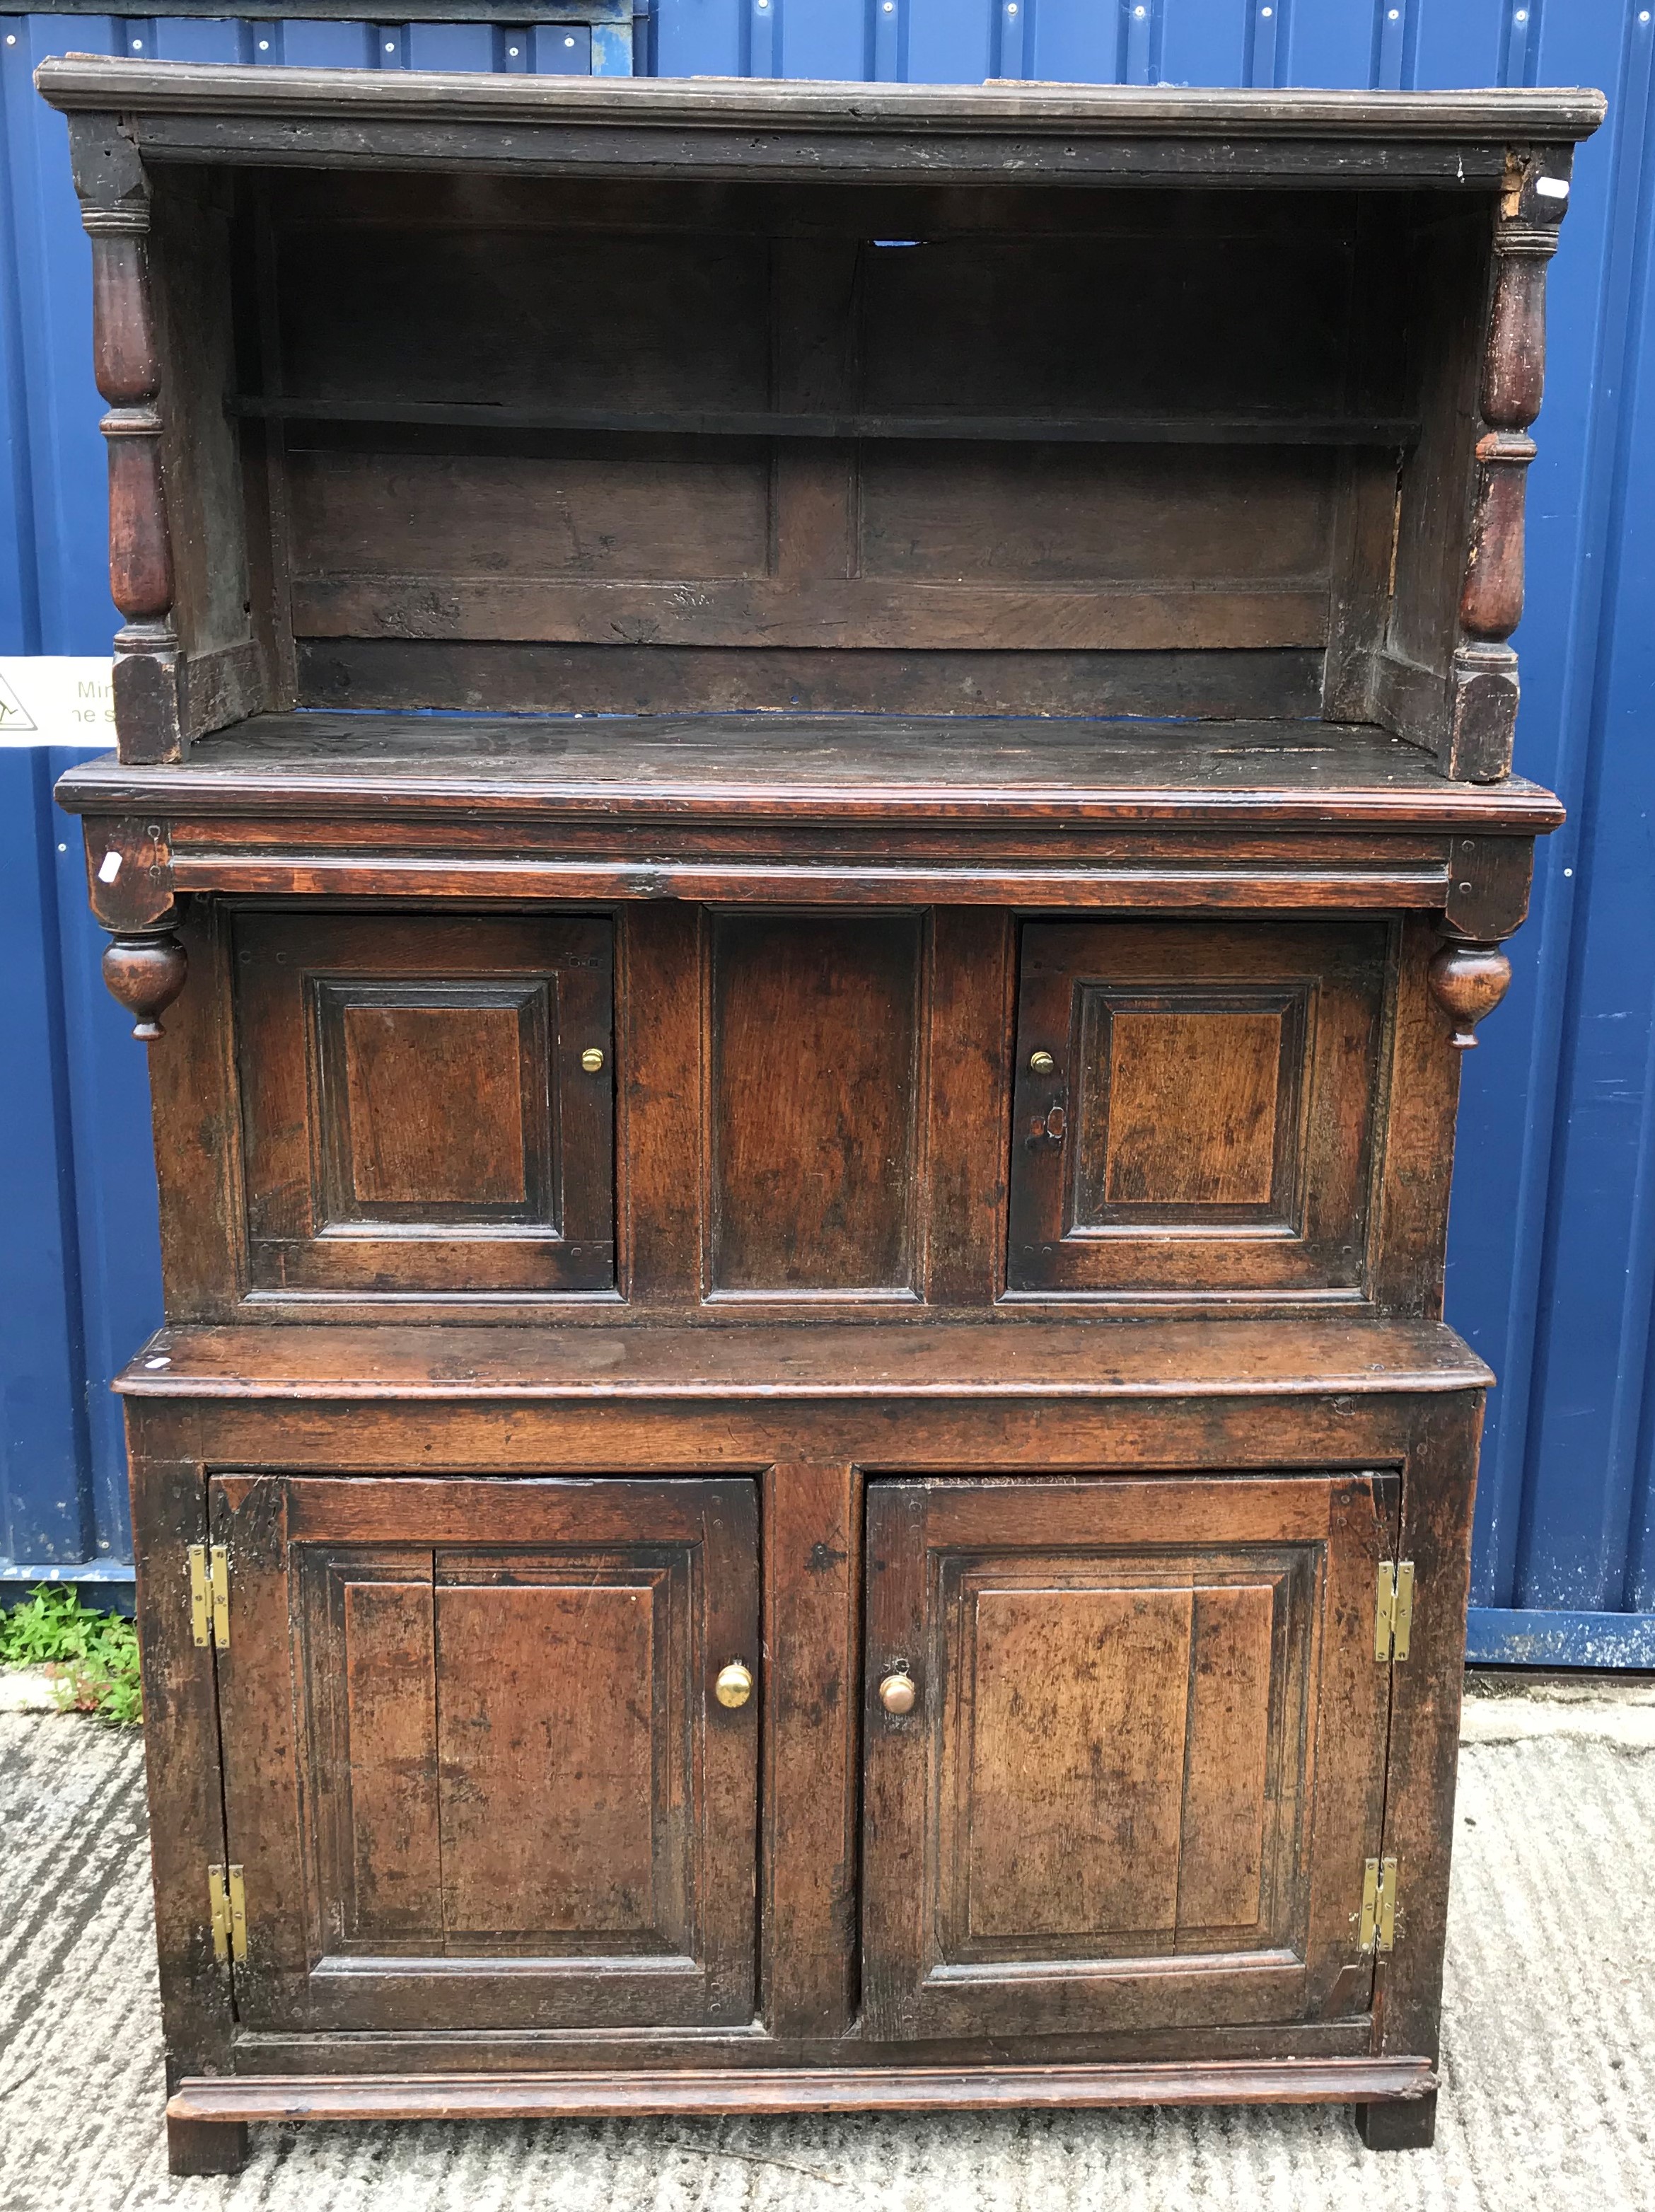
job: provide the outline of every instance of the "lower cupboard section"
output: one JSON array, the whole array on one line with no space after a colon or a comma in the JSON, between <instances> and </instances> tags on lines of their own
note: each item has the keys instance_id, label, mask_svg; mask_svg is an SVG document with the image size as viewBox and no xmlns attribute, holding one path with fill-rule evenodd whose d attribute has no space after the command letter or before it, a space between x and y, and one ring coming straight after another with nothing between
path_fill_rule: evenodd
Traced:
<instances>
[{"instance_id":1,"label":"lower cupboard section","mask_svg":"<svg viewBox=\"0 0 1655 2212\"><path fill-rule=\"evenodd\" d=\"M710 2109L708 2068L730 2072L729 2109L879 2103L842 2070L877 2056L900 2071L905 2103L1042 2102L1036 2081L1016 2067L949 2075L950 2061L1026 2054L1047 2081L1070 2058L1137 2060L1051 2101L1154 2101L1155 2062L1214 2070L1214 2097L1422 2094L1423 2060L1367 2060L1375 1966L1354 1910L1382 1830L1392 1668L1375 1660L1373 1593L1397 1542L1399 1480L1393 1474L870 1480L864 1498L860 1694L840 1695L825 1652L815 1709L840 1713L862 1807L859 1863L845 1885L850 2021L788 2021L792 2092L761 2087L780 2048L767 2031L761 1905L781 1911L792 1867L835 1848L826 1786L820 1832L766 1838L767 1774L785 1757L797 1698L765 1717L775 1638L803 1613L763 1587L758 1492L755 1478L382 1478L222 1473L209 1483L209 1528L229 1562L231 1637L216 1659L227 1854L244 1917L227 1950L240 2071L362 2073L349 2089L292 2091L318 2118L366 2094L383 2112ZM232 2084L189 2081L175 2118L282 2117L280 2081L237 2085L275 2101L231 2112ZM420 2096L401 2072L414 2049L428 2066L536 2070ZM641 2064L698 2068L683 2106L667 2072L603 2104L596 2068ZM803 1553L805 1575L843 1559L825 1538ZM1327 2075L1285 2087L1270 2069L1290 2059ZM834 2091L804 2078L838 2053ZM546 2069L581 2068L567 2094Z\"/></svg>"}]
</instances>

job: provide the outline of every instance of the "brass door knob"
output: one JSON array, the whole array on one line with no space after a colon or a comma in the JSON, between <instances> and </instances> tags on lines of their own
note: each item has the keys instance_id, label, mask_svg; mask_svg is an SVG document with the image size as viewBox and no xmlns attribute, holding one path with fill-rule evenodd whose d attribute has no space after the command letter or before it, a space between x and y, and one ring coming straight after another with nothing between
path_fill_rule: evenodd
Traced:
<instances>
[{"instance_id":1,"label":"brass door knob","mask_svg":"<svg viewBox=\"0 0 1655 2212\"><path fill-rule=\"evenodd\" d=\"M605 1064L605 1054L602 1049L593 1047L584 1049L580 1057L580 1064L584 1071L591 1075L601 1072Z\"/></svg>"},{"instance_id":2,"label":"brass door knob","mask_svg":"<svg viewBox=\"0 0 1655 2212\"><path fill-rule=\"evenodd\" d=\"M1054 1071L1055 1060L1052 1054L1044 1050L1038 1050L1032 1054L1028 1063L1030 1070L1038 1074L1048 1074Z\"/></svg>"},{"instance_id":3,"label":"brass door knob","mask_svg":"<svg viewBox=\"0 0 1655 2212\"><path fill-rule=\"evenodd\" d=\"M917 1698L917 1687L912 1678L906 1673L897 1672L885 1677L879 1685L878 1695L884 1710L894 1716L906 1715L912 1710Z\"/></svg>"},{"instance_id":4,"label":"brass door knob","mask_svg":"<svg viewBox=\"0 0 1655 2212\"><path fill-rule=\"evenodd\" d=\"M754 1688L754 1676L746 1665L737 1661L723 1668L716 1678L715 1694L721 1705L731 1709L739 1709L749 1700Z\"/></svg>"}]
</instances>

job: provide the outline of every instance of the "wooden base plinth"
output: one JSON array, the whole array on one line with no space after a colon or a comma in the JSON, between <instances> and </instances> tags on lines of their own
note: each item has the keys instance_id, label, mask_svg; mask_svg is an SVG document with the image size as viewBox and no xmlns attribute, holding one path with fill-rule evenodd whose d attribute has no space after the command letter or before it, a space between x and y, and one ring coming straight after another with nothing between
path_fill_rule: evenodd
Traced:
<instances>
[{"instance_id":1,"label":"wooden base plinth","mask_svg":"<svg viewBox=\"0 0 1655 2212\"><path fill-rule=\"evenodd\" d=\"M1367 2114L1434 2110L1435 2075L1426 2059L1403 2058L1234 2063L967 2068L811 2068L426 2075L211 2077L185 2080L167 2106L169 2129L195 2126L213 2133L224 2121L385 2120L648 2117L664 2115L1103 2107L1182 2104L1354 2102Z\"/></svg>"}]
</instances>

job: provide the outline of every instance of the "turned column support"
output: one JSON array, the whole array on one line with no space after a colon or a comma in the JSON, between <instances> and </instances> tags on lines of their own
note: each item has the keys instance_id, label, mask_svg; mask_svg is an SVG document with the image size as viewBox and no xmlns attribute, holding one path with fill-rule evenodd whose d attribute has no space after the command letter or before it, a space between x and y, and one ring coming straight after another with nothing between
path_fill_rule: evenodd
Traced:
<instances>
[{"instance_id":1,"label":"turned column support","mask_svg":"<svg viewBox=\"0 0 1655 2212\"><path fill-rule=\"evenodd\" d=\"M1570 149L1546 149L1512 158L1494 233L1494 277L1478 404L1484 428L1477 442L1470 553L1459 605L1460 641L1452 656L1448 773L1471 781L1494 781L1509 773L1519 696L1518 658L1508 641L1524 611L1525 473L1537 449L1527 432L1539 411L1543 390L1546 264L1554 252L1569 191Z\"/></svg>"},{"instance_id":2,"label":"turned column support","mask_svg":"<svg viewBox=\"0 0 1655 2212\"><path fill-rule=\"evenodd\" d=\"M146 762L177 761L184 750L178 644L173 619L174 575L162 455L161 365L155 330L148 257L150 197L142 167L134 158L113 175L98 168L88 184L76 164L82 194L82 219L92 246L95 382L109 409L100 424L107 443L110 504L110 589L124 624L116 635L113 685L118 747L123 759Z\"/></svg>"}]
</instances>

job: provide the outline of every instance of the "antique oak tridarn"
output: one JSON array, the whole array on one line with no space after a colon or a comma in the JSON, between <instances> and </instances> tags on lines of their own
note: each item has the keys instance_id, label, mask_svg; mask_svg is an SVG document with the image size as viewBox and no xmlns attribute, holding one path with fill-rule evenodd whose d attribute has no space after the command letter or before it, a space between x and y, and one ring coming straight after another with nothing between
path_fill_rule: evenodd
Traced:
<instances>
[{"instance_id":1,"label":"antique oak tridarn","mask_svg":"<svg viewBox=\"0 0 1655 2212\"><path fill-rule=\"evenodd\" d=\"M552 80L173 66L68 57L39 73L67 122L90 248L110 474L118 754L70 773L112 989L150 1043L167 1322L125 1371L173 2169L230 2169L262 2118L873 2110L1297 2100L1349 2102L1376 2148L1430 2141L1473 1484L1486 1370L1440 1318L1458 1066L1503 989L1551 796L1512 774L1525 474L1542 392L1543 280L1596 93L1379 94Z\"/></svg>"}]
</instances>

